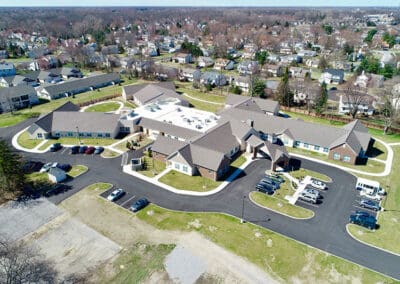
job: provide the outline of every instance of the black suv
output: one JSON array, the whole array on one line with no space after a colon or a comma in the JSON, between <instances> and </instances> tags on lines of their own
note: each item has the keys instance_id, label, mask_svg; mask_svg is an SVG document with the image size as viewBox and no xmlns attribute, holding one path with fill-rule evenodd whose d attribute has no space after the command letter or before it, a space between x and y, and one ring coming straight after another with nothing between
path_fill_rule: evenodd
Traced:
<instances>
[{"instance_id":1,"label":"black suv","mask_svg":"<svg viewBox=\"0 0 400 284\"><path fill-rule=\"evenodd\" d=\"M63 146L59 143L55 143L53 144L52 144L50 148L50 152L55 152L61 149L62 147Z\"/></svg>"},{"instance_id":2,"label":"black suv","mask_svg":"<svg viewBox=\"0 0 400 284\"><path fill-rule=\"evenodd\" d=\"M71 154L77 154L79 152L80 146L76 146L78 145L71 147Z\"/></svg>"},{"instance_id":3,"label":"black suv","mask_svg":"<svg viewBox=\"0 0 400 284\"><path fill-rule=\"evenodd\" d=\"M265 193L271 195L274 193L274 189L270 186L264 183L259 183L256 185L256 189L260 192Z\"/></svg>"}]
</instances>

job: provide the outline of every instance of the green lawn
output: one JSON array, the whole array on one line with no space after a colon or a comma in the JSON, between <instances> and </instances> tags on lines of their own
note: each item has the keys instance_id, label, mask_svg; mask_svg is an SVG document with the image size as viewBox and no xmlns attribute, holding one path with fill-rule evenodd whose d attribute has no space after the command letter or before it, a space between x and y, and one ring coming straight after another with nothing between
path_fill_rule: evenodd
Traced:
<instances>
[{"instance_id":1,"label":"green lawn","mask_svg":"<svg viewBox=\"0 0 400 284\"><path fill-rule=\"evenodd\" d=\"M212 104L205 102L200 101L192 99L186 96L184 97L194 108L206 111L215 113L220 110L223 109L223 106L221 105Z\"/></svg>"},{"instance_id":2,"label":"green lawn","mask_svg":"<svg viewBox=\"0 0 400 284\"><path fill-rule=\"evenodd\" d=\"M393 147L394 155L392 170L390 175L386 177L374 177L373 180L379 181L381 185L388 193L381 204L385 211L379 213L378 223L380 227L375 231L371 231L355 225L349 225L349 229L353 236L368 243L394 252L400 254L400 213L400 165L399 161L400 155L400 146ZM365 178L370 178L372 177L365 176Z\"/></svg>"},{"instance_id":3,"label":"green lawn","mask_svg":"<svg viewBox=\"0 0 400 284\"><path fill-rule=\"evenodd\" d=\"M231 167L238 168L243 165L246 161L246 159L243 155L243 154L238 157L231 163Z\"/></svg>"},{"instance_id":4,"label":"green lawn","mask_svg":"<svg viewBox=\"0 0 400 284\"><path fill-rule=\"evenodd\" d=\"M82 174L88 171L88 167L87 167L83 165L74 165L68 173L69 176L73 178L77 177Z\"/></svg>"},{"instance_id":5,"label":"green lawn","mask_svg":"<svg viewBox=\"0 0 400 284\"><path fill-rule=\"evenodd\" d=\"M282 236L273 232L250 223L240 224L239 219L228 215L207 213L187 213L171 211L152 205L150 205L136 215L140 218L158 229L180 231L197 231L213 242L257 265L262 269L282 282L327 283L331 282L342 283L348 282L369 283L383 282L388 284L396 281L334 256Z\"/></svg>"},{"instance_id":6,"label":"green lawn","mask_svg":"<svg viewBox=\"0 0 400 284\"><path fill-rule=\"evenodd\" d=\"M117 258L113 264L113 272L111 278L108 272L103 270L99 275L100 283L113 283L117 284L134 283L142 283L147 280L153 272L164 270L164 261L167 255L174 249L175 245L169 245L163 244L157 245L153 245L137 243L132 247L122 252Z\"/></svg>"},{"instance_id":7,"label":"green lawn","mask_svg":"<svg viewBox=\"0 0 400 284\"><path fill-rule=\"evenodd\" d=\"M366 165L354 165L347 163L331 159L328 159L328 156L323 154L296 148L287 147L288 152L302 155L317 159L334 164L346 167L353 169L367 172L372 173L378 173L383 171L385 166L385 164L377 161L372 160L368 160Z\"/></svg>"},{"instance_id":8,"label":"green lawn","mask_svg":"<svg viewBox=\"0 0 400 284\"><path fill-rule=\"evenodd\" d=\"M113 158L119 156L117 155L121 155L120 154L114 151L108 149L104 149L104 150L101 155L101 157L106 158Z\"/></svg>"},{"instance_id":9,"label":"green lawn","mask_svg":"<svg viewBox=\"0 0 400 284\"><path fill-rule=\"evenodd\" d=\"M33 184L43 184L50 183L47 172L43 173L37 172L32 172L34 173L26 174L26 179L28 183Z\"/></svg>"},{"instance_id":10,"label":"green lawn","mask_svg":"<svg viewBox=\"0 0 400 284\"><path fill-rule=\"evenodd\" d=\"M372 147L371 146L367 153L367 156L378 159L385 160L387 159L387 151L385 146L381 143L377 141L375 141Z\"/></svg>"},{"instance_id":11,"label":"green lawn","mask_svg":"<svg viewBox=\"0 0 400 284\"><path fill-rule=\"evenodd\" d=\"M86 110L85 108L85 112L109 112L118 110L120 106L120 104L116 102L107 102L105 103L100 103L87 108Z\"/></svg>"},{"instance_id":12,"label":"green lawn","mask_svg":"<svg viewBox=\"0 0 400 284\"><path fill-rule=\"evenodd\" d=\"M80 140L82 145L97 146L106 146L110 145L119 141L120 140L108 138L91 138L81 137ZM57 139L50 139L43 145L38 149L40 150L44 150L51 145L55 143L60 143L63 145L79 145L79 140L75 137L61 137Z\"/></svg>"},{"instance_id":13,"label":"green lawn","mask_svg":"<svg viewBox=\"0 0 400 284\"><path fill-rule=\"evenodd\" d=\"M270 196L264 193L254 191L250 193L251 200L257 204L261 205L261 206L269 208L273 210L290 216L294 218L308 219L314 216L314 214L311 210L303 208L299 206L293 205L284 200Z\"/></svg>"},{"instance_id":14,"label":"green lawn","mask_svg":"<svg viewBox=\"0 0 400 284\"><path fill-rule=\"evenodd\" d=\"M165 163L149 157L148 155L145 155L143 158L144 161L146 166L145 167L143 170L138 171L139 173L144 175L148 177L153 177L163 171L166 167Z\"/></svg>"},{"instance_id":15,"label":"green lawn","mask_svg":"<svg viewBox=\"0 0 400 284\"><path fill-rule=\"evenodd\" d=\"M117 149L124 152L128 150L127 145L128 140L131 144L133 140L134 139L129 140L128 138L127 140L125 140L120 143L116 144L113 148ZM144 147L150 144L154 140L147 138L149 137L146 137L140 141L136 142L139 144L137 146L133 146L134 149L136 150L140 148Z\"/></svg>"},{"instance_id":16,"label":"green lawn","mask_svg":"<svg viewBox=\"0 0 400 284\"><path fill-rule=\"evenodd\" d=\"M17 140L18 144L23 147L27 149L32 149L34 148L42 142L45 140L37 139L31 139L27 131L23 131L19 136Z\"/></svg>"},{"instance_id":17,"label":"green lawn","mask_svg":"<svg viewBox=\"0 0 400 284\"><path fill-rule=\"evenodd\" d=\"M293 177L299 179L300 181L303 177L307 176L310 176L321 181L326 182L330 182L332 181L331 178L323 174L313 171L302 168L299 169L294 171L290 171L290 173Z\"/></svg>"},{"instance_id":18,"label":"green lawn","mask_svg":"<svg viewBox=\"0 0 400 284\"><path fill-rule=\"evenodd\" d=\"M216 103L225 104L226 98L225 94L221 96L220 93L219 89L216 89L208 93L204 93L197 89L194 89L191 82L186 83L178 82L176 83L177 89L177 91L188 94L192 97L199 99Z\"/></svg>"},{"instance_id":19,"label":"green lawn","mask_svg":"<svg viewBox=\"0 0 400 284\"><path fill-rule=\"evenodd\" d=\"M22 113L18 111L19 112L14 112L13 114L9 113L0 114L0 128L5 127L7 127L15 125L32 117L38 116L40 114L36 113Z\"/></svg>"},{"instance_id":20,"label":"green lawn","mask_svg":"<svg viewBox=\"0 0 400 284\"><path fill-rule=\"evenodd\" d=\"M218 181L214 181L205 177L199 176L191 176L172 170L160 178L159 181L163 183L178 189L183 190L202 192L206 192L214 189L219 186L222 182Z\"/></svg>"}]
</instances>

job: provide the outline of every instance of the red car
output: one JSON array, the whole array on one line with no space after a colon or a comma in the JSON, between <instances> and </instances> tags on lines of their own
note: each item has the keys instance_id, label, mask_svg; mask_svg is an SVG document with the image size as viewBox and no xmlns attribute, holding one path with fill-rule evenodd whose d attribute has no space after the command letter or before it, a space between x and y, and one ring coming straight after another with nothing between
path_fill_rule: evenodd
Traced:
<instances>
[{"instance_id":1,"label":"red car","mask_svg":"<svg viewBox=\"0 0 400 284\"><path fill-rule=\"evenodd\" d=\"M95 150L95 149L96 148L91 146L87 148L85 152L85 154L93 154Z\"/></svg>"}]
</instances>

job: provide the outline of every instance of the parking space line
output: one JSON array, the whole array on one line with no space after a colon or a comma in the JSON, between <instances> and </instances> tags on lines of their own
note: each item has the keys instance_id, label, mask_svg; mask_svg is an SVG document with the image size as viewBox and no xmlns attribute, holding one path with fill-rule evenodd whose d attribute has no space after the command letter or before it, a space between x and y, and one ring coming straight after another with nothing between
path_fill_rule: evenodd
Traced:
<instances>
[{"instance_id":1,"label":"parking space line","mask_svg":"<svg viewBox=\"0 0 400 284\"><path fill-rule=\"evenodd\" d=\"M122 207L127 203L136 197L134 194L132 197L120 204L118 204Z\"/></svg>"},{"instance_id":2,"label":"parking space line","mask_svg":"<svg viewBox=\"0 0 400 284\"><path fill-rule=\"evenodd\" d=\"M68 150L67 146L66 148L65 146L61 153L62 154L66 153L64 152Z\"/></svg>"},{"instance_id":3,"label":"parking space line","mask_svg":"<svg viewBox=\"0 0 400 284\"><path fill-rule=\"evenodd\" d=\"M377 213L377 211L367 208L355 205L352 206L360 209L365 210L372 212Z\"/></svg>"},{"instance_id":4,"label":"parking space line","mask_svg":"<svg viewBox=\"0 0 400 284\"><path fill-rule=\"evenodd\" d=\"M298 199L297 202L302 202L300 203L306 204L312 206L316 208L319 208L319 205L317 205L307 202L303 201L300 199Z\"/></svg>"}]
</instances>

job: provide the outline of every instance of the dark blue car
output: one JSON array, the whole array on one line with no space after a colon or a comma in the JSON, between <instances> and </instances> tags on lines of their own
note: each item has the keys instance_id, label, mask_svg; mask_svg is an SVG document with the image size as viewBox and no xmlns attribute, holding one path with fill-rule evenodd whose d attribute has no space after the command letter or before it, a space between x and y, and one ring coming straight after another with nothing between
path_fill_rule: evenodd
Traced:
<instances>
[{"instance_id":1,"label":"dark blue car","mask_svg":"<svg viewBox=\"0 0 400 284\"><path fill-rule=\"evenodd\" d=\"M369 199L361 199L359 203L360 207L361 207L369 209L376 211L379 211L381 208L379 204L379 203Z\"/></svg>"},{"instance_id":2,"label":"dark blue car","mask_svg":"<svg viewBox=\"0 0 400 284\"><path fill-rule=\"evenodd\" d=\"M130 208L131 211L136 212L147 206L149 203L149 201L145 198L141 198L135 202Z\"/></svg>"}]
</instances>

